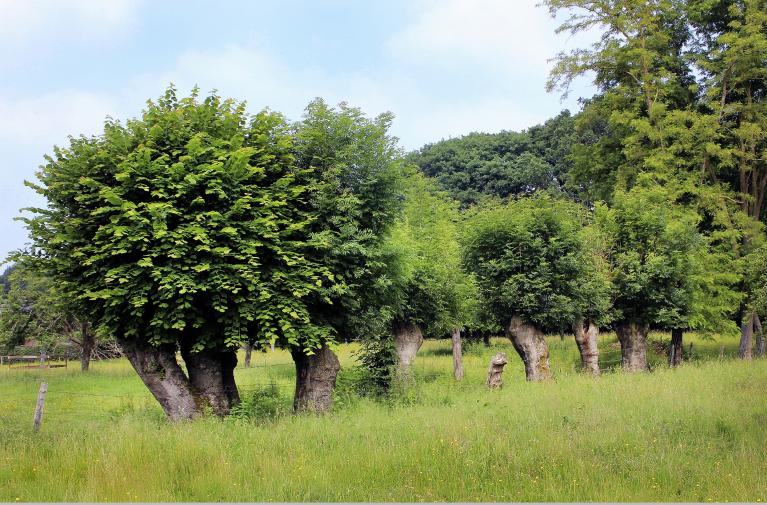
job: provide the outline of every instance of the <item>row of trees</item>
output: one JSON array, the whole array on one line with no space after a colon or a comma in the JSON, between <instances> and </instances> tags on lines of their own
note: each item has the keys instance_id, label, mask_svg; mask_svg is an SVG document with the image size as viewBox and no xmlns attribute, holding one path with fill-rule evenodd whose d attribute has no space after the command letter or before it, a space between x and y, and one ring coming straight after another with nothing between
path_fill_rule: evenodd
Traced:
<instances>
[{"instance_id":1,"label":"row of trees","mask_svg":"<svg viewBox=\"0 0 767 505\"><path fill-rule=\"evenodd\" d=\"M457 378L461 378L460 332L483 333L503 329L524 361L528 380L550 376L544 331L573 330L586 371L599 373L596 337L600 327L615 327L625 370L645 370L648 329L672 330L671 363L679 362L683 330L728 331L735 321L742 323L741 357L751 358L753 333L764 313L767 248L764 244L767 115L764 111L767 16L761 0L550 0L545 3L554 15L565 9L571 16L560 29L575 32L598 25L605 34L595 46L559 56L549 85L564 88L577 76L592 72L600 91L576 117L566 114L521 134L481 135L435 144L405 157L388 133L390 114L371 119L343 103L335 109L317 99L297 123L269 111L249 116L243 103L212 96L179 98L172 87L137 118L124 124L109 120L101 136L72 138L68 147L55 149L31 186L49 202L26 219L32 248L14 257L23 268L43 273L54 284L69 313L117 340L139 375L172 420L195 418L207 409L224 416L239 399L233 372L238 347L277 344L290 350L296 366L295 410L328 409L339 364L331 346L339 341L363 340L362 362L374 370L384 387L392 380L387 371L396 361L405 375L424 336L453 336Z\"/></svg>"}]
</instances>

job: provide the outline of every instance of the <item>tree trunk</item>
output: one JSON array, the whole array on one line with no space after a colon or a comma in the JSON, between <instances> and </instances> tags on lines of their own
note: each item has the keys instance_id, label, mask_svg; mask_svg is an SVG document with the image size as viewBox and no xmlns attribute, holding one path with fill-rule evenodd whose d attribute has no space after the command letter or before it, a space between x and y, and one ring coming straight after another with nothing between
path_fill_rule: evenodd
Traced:
<instances>
[{"instance_id":1,"label":"tree trunk","mask_svg":"<svg viewBox=\"0 0 767 505\"><path fill-rule=\"evenodd\" d=\"M502 375L504 368L507 363L506 354L502 352L498 352L491 360L488 371L486 384L490 389L494 389L502 387Z\"/></svg>"},{"instance_id":2,"label":"tree trunk","mask_svg":"<svg viewBox=\"0 0 767 505\"><path fill-rule=\"evenodd\" d=\"M294 411L299 412L324 412L330 409L332 402L332 395L340 365L338 358L325 344L322 348L314 350L314 354L309 355L299 348L292 348L291 352L296 368L296 386L294 400Z\"/></svg>"},{"instance_id":3,"label":"tree trunk","mask_svg":"<svg viewBox=\"0 0 767 505\"><path fill-rule=\"evenodd\" d=\"M483 332L482 335L483 344L487 347L491 347L491 337L490 332Z\"/></svg>"},{"instance_id":4,"label":"tree trunk","mask_svg":"<svg viewBox=\"0 0 767 505\"><path fill-rule=\"evenodd\" d=\"M585 322L581 320L573 324L573 331L575 339L581 358L582 369L594 376L600 375L599 360L599 354L597 340L599 329L592 321L588 320Z\"/></svg>"},{"instance_id":5,"label":"tree trunk","mask_svg":"<svg viewBox=\"0 0 767 505\"><path fill-rule=\"evenodd\" d=\"M462 358L462 346L460 329L453 329L451 334L452 340L452 347L454 371L454 378L459 381L463 379L464 375L464 370Z\"/></svg>"},{"instance_id":6,"label":"tree trunk","mask_svg":"<svg viewBox=\"0 0 767 505\"><path fill-rule=\"evenodd\" d=\"M755 353L757 357L764 357L767 350L766 347L767 347L765 337L760 319L757 314L754 319L755 326L756 344L756 349Z\"/></svg>"},{"instance_id":7,"label":"tree trunk","mask_svg":"<svg viewBox=\"0 0 767 505\"><path fill-rule=\"evenodd\" d=\"M551 378L551 373L549 361L549 351L542 332L534 326L527 323L519 316L513 316L506 329L506 333L525 365L526 380L533 381L543 380Z\"/></svg>"},{"instance_id":8,"label":"tree trunk","mask_svg":"<svg viewBox=\"0 0 767 505\"><path fill-rule=\"evenodd\" d=\"M423 342L423 338L421 330L417 325L410 323L395 323L393 330L394 334L396 353L397 351L399 371L404 375L408 375L412 364L415 358L417 353Z\"/></svg>"},{"instance_id":9,"label":"tree trunk","mask_svg":"<svg viewBox=\"0 0 767 505\"><path fill-rule=\"evenodd\" d=\"M683 337L683 330L676 328L671 330L671 340L669 348L669 366L674 367L678 366L682 361Z\"/></svg>"},{"instance_id":10,"label":"tree trunk","mask_svg":"<svg viewBox=\"0 0 767 505\"><path fill-rule=\"evenodd\" d=\"M245 355L244 360L244 367L246 368L250 368L251 366L251 360L252 356L253 344L249 342L247 342L244 346Z\"/></svg>"},{"instance_id":11,"label":"tree trunk","mask_svg":"<svg viewBox=\"0 0 767 505\"><path fill-rule=\"evenodd\" d=\"M753 337L754 323L754 314L750 315L747 315L744 320L741 327L742 331L738 355L739 358L745 360L751 360L752 358Z\"/></svg>"},{"instance_id":12,"label":"tree trunk","mask_svg":"<svg viewBox=\"0 0 767 505\"><path fill-rule=\"evenodd\" d=\"M92 354L95 344L95 337L90 328L90 324L87 322L81 322L81 347L82 351L81 358L81 370L88 372Z\"/></svg>"},{"instance_id":13,"label":"tree trunk","mask_svg":"<svg viewBox=\"0 0 767 505\"><path fill-rule=\"evenodd\" d=\"M193 387L176 360L176 346L168 345L156 347L149 344L119 339L119 343L124 353L144 383L162 407L168 418L172 421L176 421L194 419L200 415L201 411L197 403Z\"/></svg>"},{"instance_id":14,"label":"tree trunk","mask_svg":"<svg viewBox=\"0 0 767 505\"><path fill-rule=\"evenodd\" d=\"M233 373L237 363L236 349L223 351L211 350L192 351L189 347L181 345L181 353L187 368L189 381L201 400L211 408L214 414L220 417L226 416L234 405L240 401Z\"/></svg>"},{"instance_id":15,"label":"tree trunk","mask_svg":"<svg viewBox=\"0 0 767 505\"><path fill-rule=\"evenodd\" d=\"M629 372L646 371L649 369L647 363L647 335L649 331L649 325L625 321L616 325L616 332L621 345L622 366L624 370Z\"/></svg>"}]
</instances>

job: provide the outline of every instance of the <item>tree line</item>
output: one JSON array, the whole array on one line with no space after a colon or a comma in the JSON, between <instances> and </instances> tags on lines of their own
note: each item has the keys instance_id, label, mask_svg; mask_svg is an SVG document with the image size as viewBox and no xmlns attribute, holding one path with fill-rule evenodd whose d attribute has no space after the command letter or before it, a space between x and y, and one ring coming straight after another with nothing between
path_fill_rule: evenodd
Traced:
<instances>
[{"instance_id":1,"label":"tree line","mask_svg":"<svg viewBox=\"0 0 767 505\"><path fill-rule=\"evenodd\" d=\"M767 14L763 0L546 1L550 12L571 14L559 30L574 32L598 26L604 34L596 45L557 56L549 87L564 90L574 78L589 73L600 90L575 116L565 113L524 133L476 134L429 145L414 153L404 154L389 133L391 114L371 118L343 103L335 108L318 99L308 105L302 118L293 122L272 111L249 114L244 103L214 95L178 97L173 86L125 124L109 119L99 136L70 138L69 146L55 148L30 185L49 202L25 218L31 246L11 256L20 269L38 273L53 284L63 311L117 341L139 376L172 420L196 418L208 409L223 417L239 400L234 372L238 347L276 344L289 350L296 366L295 410L329 409L339 363L331 348L336 342L362 341L361 361L384 391L407 370L424 338L451 335L460 358L460 336L505 332L523 361L529 381L551 377L544 332L572 330L586 371L599 374L596 340L600 327L616 329L625 371L647 370L647 335L651 328L671 330L670 363L679 363L683 331L726 332L741 324L741 358L751 358L755 333L758 353L765 353L760 318L767 308L767 247L764 239L765 193ZM12 314L6 294L0 324Z\"/></svg>"}]
</instances>

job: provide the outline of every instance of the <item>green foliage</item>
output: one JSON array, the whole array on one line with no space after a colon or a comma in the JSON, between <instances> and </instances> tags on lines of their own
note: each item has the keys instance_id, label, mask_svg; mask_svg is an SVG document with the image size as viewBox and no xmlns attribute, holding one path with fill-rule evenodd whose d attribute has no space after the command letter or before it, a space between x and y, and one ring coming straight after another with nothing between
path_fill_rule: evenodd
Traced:
<instances>
[{"instance_id":1,"label":"green foliage","mask_svg":"<svg viewBox=\"0 0 767 505\"><path fill-rule=\"evenodd\" d=\"M334 109L318 99L308 105L303 120L293 126L294 143L293 150L298 168L314 174L308 200L311 218L306 231L315 248L306 255L324 268L331 283L325 283L319 292L313 294L310 302L313 316L345 341L387 333L395 301L392 286L398 274L397 254L387 245L391 226L400 213L402 197L400 154L396 146L396 139L387 134L393 116L384 114L370 120L358 109L342 104Z\"/></svg>"},{"instance_id":2,"label":"green foliage","mask_svg":"<svg viewBox=\"0 0 767 505\"><path fill-rule=\"evenodd\" d=\"M757 314L762 318L767 317L767 243L748 256L745 267L746 277L746 287L751 303L749 309Z\"/></svg>"},{"instance_id":3,"label":"green foliage","mask_svg":"<svg viewBox=\"0 0 767 505\"><path fill-rule=\"evenodd\" d=\"M584 283L598 283L603 277L593 275L598 263L591 259L583 242L582 228L584 220L584 210L575 204L541 195L486 207L478 211L466 221L464 264L476 274L481 293L496 321L505 325L512 315L519 315L531 323L545 329L564 329L588 311L601 318L607 305L602 298L609 292L604 288L591 292L584 291Z\"/></svg>"},{"instance_id":4,"label":"green foliage","mask_svg":"<svg viewBox=\"0 0 767 505\"><path fill-rule=\"evenodd\" d=\"M428 337L441 337L454 328L463 328L471 318L475 309L476 294L473 279L464 272L461 265L461 255L458 237L460 217L456 205L445 193L438 190L434 182L418 173L413 173L406 180L405 206L402 219L398 221L392 233L393 248L399 252L402 264L402 274L398 280L400 284L401 298L396 316L399 320L417 324Z\"/></svg>"},{"instance_id":5,"label":"green foliage","mask_svg":"<svg viewBox=\"0 0 767 505\"><path fill-rule=\"evenodd\" d=\"M409 160L417 165L423 173L436 179L440 185L464 206L476 203L490 195L504 198L513 195L531 194L544 188L556 192L561 191L566 175L571 169L570 159L571 147L578 140L589 142L589 137L580 138L576 133L574 119L567 110L559 115L542 125L537 125L522 133L507 131L495 134L476 133L427 145L409 156Z\"/></svg>"},{"instance_id":6,"label":"green foliage","mask_svg":"<svg viewBox=\"0 0 767 505\"><path fill-rule=\"evenodd\" d=\"M56 288L51 279L22 264L17 264L6 272L8 289L5 293L0 294L0 350L10 352L14 347L34 342L40 349L52 352L55 348L68 343L74 332L79 331L79 323L75 317L67 311L60 292Z\"/></svg>"},{"instance_id":7,"label":"green foliage","mask_svg":"<svg viewBox=\"0 0 767 505\"><path fill-rule=\"evenodd\" d=\"M274 421L281 417L288 415L291 411L290 399L282 395L277 384L273 382L261 387L259 387L251 391L241 393L241 402L233 407L228 417L233 420L257 422L265 422Z\"/></svg>"},{"instance_id":8,"label":"green foliage","mask_svg":"<svg viewBox=\"0 0 767 505\"><path fill-rule=\"evenodd\" d=\"M646 177L641 183L628 191L616 191L612 207L598 206L596 214L599 225L608 237L611 278L614 288L614 299L615 319L622 321L630 321L674 328L686 328L695 291L693 280L696 264L695 257L705 252L705 242L696 229L698 218L696 214L674 204L667 189Z\"/></svg>"},{"instance_id":9,"label":"green foliage","mask_svg":"<svg viewBox=\"0 0 767 505\"><path fill-rule=\"evenodd\" d=\"M302 121L290 126L280 115L266 111L250 117L243 104L213 95L199 101L196 89L189 98L178 99L172 86L157 102L150 101L141 117L122 124L109 120L101 136L72 138L68 148L57 148L39 173L40 185L31 185L49 201L49 209L31 209L36 216L26 219L37 257L63 290L108 333L158 344L188 341L195 349L236 347L246 342L275 342L312 349L341 335L345 338L357 337L370 311L380 310L377 295L385 291L388 262L380 246L398 210L398 172L394 141L386 135L390 116L367 120L360 111L343 105L336 111L318 100L310 104Z\"/></svg>"}]
</instances>

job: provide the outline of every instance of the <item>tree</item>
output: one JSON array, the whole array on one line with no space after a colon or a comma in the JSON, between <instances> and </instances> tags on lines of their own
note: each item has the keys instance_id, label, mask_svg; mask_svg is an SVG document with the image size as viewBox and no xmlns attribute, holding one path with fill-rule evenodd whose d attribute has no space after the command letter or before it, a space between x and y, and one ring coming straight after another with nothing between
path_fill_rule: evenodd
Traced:
<instances>
[{"instance_id":1,"label":"tree","mask_svg":"<svg viewBox=\"0 0 767 505\"><path fill-rule=\"evenodd\" d=\"M542 331L558 330L570 326L587 312L587 298L598 293L586 293L582 287L589 269L581 234L584 210L575 204L542 194L501 204L495 204L474 212L468 219L465 227L464 250L464 266L475 273L482 297L488 303L488 309L503 326L519 355L523 359L528 380L546 379L551 375L548 357L548 350Z\"/></svg>"},{"instance_id":2,"label":"tree","mask_svg":"<svg viewBox=\"0 0 767 505\"><path fill-rule=\"evenodd\" d=\"M596 376L600 375L598 342L599 328L609 323L613 316L611 303L612 297L608 257L610 248L609 239L595 223L588 223L580 230L580 239L583 249L583 271L581 275L581 291L586 294L581 301L575 318L572 324L572 329L581 359L581 366L583 370L592 375Z\"/></svg>"},{"instance_id":3,"label":"tree","mask_svg":"<svg viewBox=\"0 0 767 505\"><path fill-rule=\"evenodd\" d=\"M625 371L647 370L647 335L651 326L670 328L679 328L687 319L694 295L694 255L705 243L696 228L698 216L670 200L668 190L648 176L642 176L635 187L628 191L615 191L612 208L601 205L597 207L597 220L610 242L609 260L614 293L615 329L621 344L622 364Z\"/></svg>"},{"instance_id":4,"label":"tree","mask_svg":"<svg viewBox=\"0 0 767 505\"><path fill-rule=\"evenodd\" d=\"M577 134L575 128L575 120L566 109L556 117L522 132L503 131L495 134L475 133L426 145L408 156L408 161L417 165L425 175L435 178L441 187L465 207L476 203L490 196L505 198L511 195L528 195L542 189L558 192L562 191L568 173L572 168L570 158L572 146L579 142L593 142L593 135L590 131L583 137Z\"/></svg>"},{"instance_id":5,"label":"tree","mask_svg":"<svg viewBox=\"0 0 767 505\"><path fill-rule=\"evenodd\" d=\"M387 134L393 117L388 113L369 119L360 110L342 103L335 109L318 99L308 105L303 119L292 127L294 142L292 150L297 168L312 174L313 179L307 202L311 220L305 231L314 245L307 258L323 268L327 279L332 281L307 298L307 308L313 320L327 329L325 336L309 341L287 341L297 368L296 410L325 410L329 408L339 364L329 345L336 339L348 341L383 335L389 332L395 294L392 288L398 266L395 256L387 244L392 225L401 212L402 182L401 155L394 138Z\"/></svg>"},{"instance_id":6,"label":"tree","mask_svg":"<svg viewBox=\"0 0 767 505\"><path fill-rule=\"evenodd\" d=\"M476 295L473 280L462 269L458 230L460 218L456 203L436 187L435 183L419 173L412 173L406 180L405 206L403 216L397 223L392 234L392 244L401 256L402 272L398 279L400 295L393 321L393 334L401 368L406 373L418 349L423 341L423 334L436 339L450 333L454 341L456 377L462 376L460 331L472 317Z\"/></svg>"},{"instance_id":7,"label":"tree","mask_svg":"<svg viewBox=\"0 0 767 505\"><path fill-rule=\"evenodd\" d=\"M6 270L8 290L0 296L0 347L8 351L19 345L34 343L46 354L52 354L74 343L80 347L81 370L88 371L92 354L97 343L96 338L89 321L76 316L72 311L70 306L51 280L38 272L28 264L18 263Z\"/></svg>"},{"instance_id":8,"label":"tree","mask_svg":"<svg viewBox=\"0 0 767 505\"><path fill-rule=\"evenodd\" d=\"M295 345L313 346L328 334L327 328L313 321L305 300L325 289L331 273L310 259L307 251L317 245L305 231L312 219L308 209L309 173L295 166L289 127L281 116L267 111L250 117L241 103L211 95L200 102L196 89L189 98L178 99L172 86L157 102L149 101L140 118L122 124L108 119L101 136L70 138L69 148L56 148L38 174L39 184L29 184L48 201L48 209L31 209L35 216L26 219L34 249L29 253L38 259L67 297L77 301L104 333L114 334L136 371L172 420L195 418L208 408L222 416L239 400L233 373L236 362L236 349L252 336L263 342L280 338ZM177 364L176 351L181 351L187 373Z\"/></svg>"}]
</instances>

